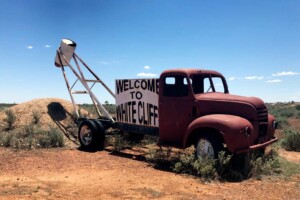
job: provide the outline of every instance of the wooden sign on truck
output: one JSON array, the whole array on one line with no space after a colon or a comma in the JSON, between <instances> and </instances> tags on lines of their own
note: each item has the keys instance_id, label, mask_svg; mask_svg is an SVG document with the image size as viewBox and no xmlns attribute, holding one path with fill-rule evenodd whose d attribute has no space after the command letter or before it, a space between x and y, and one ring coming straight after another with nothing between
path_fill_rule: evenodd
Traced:
<instances>
[{"instance_id":1,"label":"wooden sign on truck","mask_svg":"<svg viewBox=\"0 0 300 200\"><path fill-rule=\"evenodd\" d=\"M117 122L141 125L151 126L158 127L158 107L159 83L159 79L123 79L121 80L116 80L116 90L115 92L116 96L116 100Z\"/></svg>"}]
</instances>

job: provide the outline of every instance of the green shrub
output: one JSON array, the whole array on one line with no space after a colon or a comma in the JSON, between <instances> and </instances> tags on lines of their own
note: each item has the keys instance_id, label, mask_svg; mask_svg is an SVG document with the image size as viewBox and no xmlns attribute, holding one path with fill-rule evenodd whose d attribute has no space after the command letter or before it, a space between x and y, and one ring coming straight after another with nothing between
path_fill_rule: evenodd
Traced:
<instances>
[{"instance_id":1,"label":"green shrub","mask_svg":"<svg viewBox=\"0 0 300 200\"><path fill-rule=\"evenodd\" d=\"M40 132L37 141L39 146L44 148L55 147L63 147L64 145L64 141L63 136L60 131L60 130L56 128L50 127L50 130L44 130Z\"/></svg>"},{"instance_id":2,"label":"green shrub","mask_svg":"<svg viewBox=\"0 0 300 200\"><path fill-rule=\"evenodd\" d=\"M299 119L300 119L300 112L298 112L296 117Z\"/></svg>"},{"instance_id":3,"label":"green shrub","mask_svg":"<svg viewBox=\"0 0 300 200\"><path fill-rule=\"evenodd\" d=\"M274 105L267 105L269 113L275 116L276 119L279 123L279 128L283 129L289 126L288 119L289 118L294 118L292 117L300 118L300 111L299 113L300 108L300 104L293 106L289 105L291 104L281 103L277 103Z\"/></svg>"},{"instance_id":4,"label":"green shrub","mask_svg":"<svg viewBox=\"0 0 300 200\"><path fill-rule=\"evenodd\" d=\"M32 124L37 125L35 124L39 124L41 118L41 114L39 112L35 111L32 113Z\"/></svg>"},{"instance_id":5,"label":"green shrub","mask_svg":"<svg viewBox=\"0 0 300 200\"><path fill-rule=\"evenodd\" d=\"M116 106L113 104L105 104L103 105L106 110L111 114L116 114Z\"/></svg>"},{"instance_id":6,"label":"green shrub","mask_svg":"<svg viewBox=\"0 0 300 200\"><path fill-rule=\"evenodd\" d=\"M298 163L286 161L288 160L281 158L279 160L281 168L280 167L281 171L283 177L288 178L293 175L296 174L300 174L300 164Z\"/></svg>"},{"instance_id":7,"label":"green shrub","mask_svg":"<svg viewBox=\"0 0 300 200\"><path fill-rule=\"evenodd\" d=\"M10 109L6 109L5 112L6 118L4 120L6 123L6 130L12 130L14 127L14 125L16 121L16 116L12 110Z\"/></svg>"},{"instance_id":8,"label":"green shrub","mask_svg":"<svg viewBox=\"0 0 300 200\"><path fill-rule=\"evenodd\" d=\"M231 159L232 161L232 155L225 155L227 154L223 151L221 151L218 156L218 159L216 163L216 168L218 173L220 177L223 177L226 172L230 169Z\"/></svg>"},{"instance_id":9,"label":"green shrub","mask_svg":"<svg viewBox=\"0 0 300 200\"><path fill-rule=\"evenodd\" d=\"M118 152L125 148L125 146L129 143L125 142L127 141L123 139L122 135L118 134L116 135L114 135L112 139L114 150L116 152Z\"/></svg>"},{"instance_id":10,"label":"green shrub","mask_svg":"<svg viewBox=\"0 0 300 200\"><path fill-rule=\"evenodd\" d=\"M176 162L173 168L173 172L174 171L178 173L183 173L181 172L191 174L193 173L192 170L191 166L195 160L195 156L194 155L182 154L181 156L180 154L179 160L180 161Z\"/></svg>"},{"instance_id":11,"label":"green shrub","mask_svg":"<svg viewBox=\"0 0 300 200\"><path fill-rule=\"evenodd\" d=\"M259 178L263 175L270 175L276 173L280 173L281 171L280 169L281 165L279 160L279 156L276 150L271 150L268 154L261 157L255 157L250 158L250 166L249 168L248 177L254 177Z\"/></svg>"},{"instance_id":12,"label":"green shrub","mask_svg":"<svg viewBox=\"0 0 300 200\"><path fill-rule=\"evenodd\" d=\"M169 147L167 148L151 149L146 156L146 160L154 165L155 168L160 168L164 169L171 170L177 161L178 163L179 158L178 154L174 156L174 153L172 156L172 148Z\"/></svg>"},{"instance_id":13,"label":"green shrub","mask_svg":"<svg viewBox=\"0 0 300 200\"><path fill-rule=\"evenodd\" d=\"M289 130L285 130L285 136L283 140L281 142L281 146L285 149L289 151L296 151L300 152L300 133L298 132L293 131Z\"/></svg>"},{"instance_id":14,"label":"green shrub","mask_svg":"<svg viewBox=\"0 0 300 200\"><path fill-rule=\"evenodd\" d=\"M81 108L82 108L90 113L96 116L97 116L97 113L95 108L93 104L82 104L78 106ZM116 114L116 106L113 104L109 104L108 102L104 104L103 103L104 108L111 114Z\"/></svg>"},{"instance_id":15,"label":"green shrub","mask_svg":"<svg viewBox=\"0 0 300 200\"><path fill-rule=\"evenodd\" d=\"M16 129L9 131L1 133L2 136L0 144L1 146L17 148L18 149L25 149L32 148L34 147L33 142L34 144L34 138L32 137L32 133L30 132L28 127L24 127L23 129ZM31 130L34 128L30 128Z\"/></svg>"},{"instance_id":16,"label":"green shrub","mask_svg":"<svg viewBox=\"0 0 300 200\"><path fill-rule=\"evenodd\" d=\"M217 176L217 172L215 166L216 160L213 159L208 157L202 158L198 157L192 164L192 166L198 176L202 177L202 178L210 180L211 179L215 179Z\"/></svg>"},{"instance_id":17,"label":"green shrub","mask_svg":"<svg viewBox=\"0 0 300 200\"><path fill-rule=\"evenodd\" d=\"M50 128L49 130L45 130L40 128L40 127L34 125L30 125L20 129L15 129L10 131L2 132L0 135L0 146L10 147L20 149L40 148L59 147L63 147L64 145L64 141L63 136L60 131L59 129L51 127Z\"/></svg>"},{"instance_id":18,"label":"green shrub","mask_svg":"<svg viewBox=\"0 0 300 200\"><path fill-rule=\"evenodd\" d=\"M222 180L239 181L253 177L259 178L263 175L267 175L276 173L280 173L280 169L281 165L279 161L279 157L277 153L272 151L268 154L258 158L255 154L241 154L233 156L232 155L228 155L224 152L219 153L218 159L206 158L195 158L195 156L187 153L186 152L182 153L177 152L177 153L172 152L171 148L163 150L159 149L159 150L150 151L146 158L149 162L153 163L155 167L158 167L166 169L170 169L177 173L182 173L194 175L202 178L206 180L210 180L217 179Z\"/></svg>"},{"instance_id":19,"label":"green shrub","mask_svg":"<svg viewBox=\"0 0 300 200\"><path fill-rule=\"evenodd\" d=\"M0 103L0 111L2 111L7 109L11 107L17 105L15 103L9 104L4 103Z\"/></svg>"},{"instance_id":20,"label":"green shrub","mask_svg":"<svg viewBox=\"0 0 300 200\"><path fill-rule=\"evenodd\" d=\"M286 117L289 118L294 116L295 114L295 109L294 111L293 107L288 107L290 108L285 108L280 110L280 114L282 117Z\"/></svg>"},{"instance_id":21,"label":"green shrub","mask_svg":"<svg viewBox=\"0 0 300 200\"><path fill-rule=\"evenodd\" d=\"M278 129L283 129L288 126L289 126L289 124L287 120L287 118L283 117L277 117L276 120L278 123Z\"/></svg>"},{"instance_id":22,"label":"green shrub","mask_svg":"<svg viewBox=\"0 0 300 200\"><path fill-rule=\"evenodd\" d=\"M7 147L11 146L10 145L11 136L12 136L11 134L7 134L7 132L3 132L1 133L0 134L0 146Z\"/></svg>"}]
</instances>

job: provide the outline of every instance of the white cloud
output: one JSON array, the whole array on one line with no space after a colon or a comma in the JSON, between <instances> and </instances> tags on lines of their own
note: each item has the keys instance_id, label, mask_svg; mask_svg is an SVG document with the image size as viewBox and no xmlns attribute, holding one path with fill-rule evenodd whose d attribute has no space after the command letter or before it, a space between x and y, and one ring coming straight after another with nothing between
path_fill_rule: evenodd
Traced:
<instances>
[{"instance_id":1,"label":"white cloud","mask_svg":"<svg viewBox=\"0 0 300 200\"><path fill-rule=\"evenodd\" d=\"M289 72L282 71L284 72L278 72L274 74L271 75L274 76L284 76L295 75L299 75L300 73L296 72L288 71Z\"/></svg>"},{"instance_id":2,"label":"white cloud","mask_svg":"<svg viewBox=\"0 0 300 200\"><path fill-rule=\"evenodd\" d=\"M33 46L29 45L28 47L27 45L27 49L33 49Z\"/></svg>"},{"instance_id":3,"label":"white cloud","mask_svg":"<svg viewBox=\"0 0 300 200\"><path fill-rule=\"evenodd\" d=\"M43 46L46 48L50 48L51 46L47 44L48 45Z\"/></svg>"},{"instance_id":4,"label":"white cloud","mask_svg":"<svg viewBox=\"0 0 300 200\"><path fill-rule=\"evenodd\" d=\"M248 76L246 77L245 78L245 79L250 80L261 80L265 78L262 76Z\"/></svg>"},{"instance_id":5,"label":"white cloud","mask_svg":"<svg viewBox=\"0 0 300 200\"><path fill-rule=\"evenodd\" d=\"M236 79L237 78L233 77L231 77L227 80L232 81Z\"/></svg>"},{"instance_id":6,"label":"white cloud","mask_svg":"<svg viewBox=\"0 0 300 200\"><path fill-rule=\"evenodd\" d=\"M147 65L143 67L145 68L143 69L145 69L149 70L150 68L151 67Z\"/></svg>"},{"instance_id":7,"label":"white cloud","mask_svg":"<svg viewBox=\"0 0 300 200\"><path fill-rule=\"evenodd\" d=\"M151 73L147 73L141 72L143 73L138 73L137 76L140 77L156 77L159 75Z\"/></svg>"},{"instance_id":8,"label":"white cloud","mask_svg":"<svg viewBox=\"0 0 300 200\"><path fill-rule=\"evenodd\" d=\"M275 80L271 80L265 81L268 83L278 83L283 81L279 79L273 79Z\"/></svg>"},{"instance_id":9,"label":"white cloud","mask_svg":"<svg viewBox=\"0 0 300 200\"><path fill-rule=\"evenodd\" d=\"M101 64L105 65L109 65L111 63L104 61L100 61Z\"/></svg>"}]
</instances>

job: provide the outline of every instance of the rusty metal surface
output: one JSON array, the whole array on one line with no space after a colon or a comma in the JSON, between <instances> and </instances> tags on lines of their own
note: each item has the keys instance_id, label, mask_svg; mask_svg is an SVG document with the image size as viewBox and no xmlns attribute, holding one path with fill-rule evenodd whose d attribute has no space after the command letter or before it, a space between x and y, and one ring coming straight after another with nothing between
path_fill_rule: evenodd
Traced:
<instances>
[{"instance_id":1,"label":"rusty metal surface","mask_svg":"<svg viewBox=\"0 0 300 200\"><path fill-rule=\"evenodd\" d=\"M200 115L215 114L221 113L224 114L230 114L234 115L241 116L250 120L258 120L257 109L267 109L264 103L261 99L254 97L246 97L228 94L220 93L206 93L202 94L195 95L195 99L198 103L199 107L198 107Z\"/></svg>"},{"instance_id":2,"label":"rusty metal surface","mask_svg":"<svg viewBox=\"0 0 300 200\"><path fill-rule=\"evenodd\" d=\"M232 152L242 149L246 148L254 143L257 138L257 134L254 130L253 126L247 119L237 116L233 115L221 114L214 114L210 115L206 115L198 118L192 122L188 128L184 138L184 145L191 133L195 133L194 131L200 130L205 128L209 128L217 130L221 133L224 139L228 149ZM245 130L246 126L249 130L249 135L245 135Z\"/></svg>"},{"instance_id":3,"label":"rusty metal surface","mask_svg":"<svg viewBox=\"0 0 300 200\"><path fill-rule=\"evenodd\" d=\"M228 102L239 103L243 103L251 105L255 108L266 108L266 107L263 101L260 99L256 97L249 97L234 95L230 94L226 94L218 92L211 92L209 93L198 94L196 95L195 96L197 100L215 101L219 101L223 103Z\"/></svg>"},{"instance_id":4,"label":"rusty metal surface","mask_svg":"<svg viewBox=\"0 0 300 200\"><path fill-rule=\"evenodd\" d=\"M247 152L251 150L251 151L257 149L261 149L267 147L267 146L272 144L278 141L278 138L274 137L265 142L264 143L252 145L246 148L238 150L239 151L235 151L235 153L243 153Z\"/></svg>"},{"instance_id":5,"label":"rusty metal surface","mask_svg":"<svg viewBox=\"0 0 300 200\"><path fill-rule=\"evenodd\" d=\"M224 76L222 74L218 72L213 70L199 69L191 69L181 68L179 69L174 69L166 70L162 72L161 77L164 76L166 76L168 74L185 74L188 76L190 76L196 74L209 74L216 75L222 77Z\"/></svg>"},{"instance_id":6,"label":"rusty metal surface","mask_svg":"<svg viewBox=\"0 0 300 200\"><path fill-rule=\"evenodd\" d=\"M236 95L232 95L228 93L213 92L194 94L189 80L188 88L188 92L185 96L175 97L164 95L164 90L168 89L163 86L165 78L178 75L189 78L196 74L200 75L204 74L210 76L224 78L219 72L208 70L186 69L165 70L160 76L159 107L159 121L160 143L164 143L181 148L185 148L187 144L190 134L198 131L200 136L202 129L207 128L217 130L222 136L228 149L233 153L252 148L262 148L267 145L274 142L274 134L275 130L271 127L275 117L269 115L266 107L264 103L261 99L254 97L245 97ZM250 134L245 134L246 128ZM226 80L223 86L227 87Z\"/></svg>"}]
</instances>

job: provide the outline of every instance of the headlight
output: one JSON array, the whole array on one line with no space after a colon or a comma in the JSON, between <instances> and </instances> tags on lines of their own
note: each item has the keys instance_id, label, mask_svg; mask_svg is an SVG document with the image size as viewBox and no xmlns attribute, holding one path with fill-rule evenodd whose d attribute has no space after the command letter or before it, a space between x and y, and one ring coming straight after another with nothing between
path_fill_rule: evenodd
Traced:
<instances>
[{"instance_id":1,"label":"headlight","mask_svg":"<svg viewBox=\"0 0 300 200\"><path fill-rule=\"evenodd\" d=\"M274 120L272 124L273 129L276 130L278 126L278 122Z\"/></svg>"}]
</instances>

